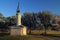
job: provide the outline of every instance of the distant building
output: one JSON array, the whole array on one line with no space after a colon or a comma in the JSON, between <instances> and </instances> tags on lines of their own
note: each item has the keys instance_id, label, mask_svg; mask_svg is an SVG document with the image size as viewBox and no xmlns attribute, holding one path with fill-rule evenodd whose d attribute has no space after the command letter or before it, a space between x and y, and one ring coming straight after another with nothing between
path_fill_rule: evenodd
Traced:
<instances>
[{"instance_id":1,"label":"distant building","mask_svg":"<svg viewBox=\"0 0 60 40\"><path fill-rule=\"evenodd\" d=\"M57 22L60 26L60 16L58 17L57 18Z\"/></svg>"},{"instance_id":2,"label":"distant building","mask_svg":"<svg viewBox=\"0 0 60 40\"><path fill-rule=\"evenodd\" d=\"M60 20L60 16L59 15L55 15L55 20L56 24L60 25L59 24Z\"/></svg>"},{"instance_id":3,"label":"distant building","mask_svg":"<svg viewBox=\"0 0 60 40\"><path fill-rule=\"evenodd\" d=\"M56 15L56 25L55 29L60 30L60 16L58 15Z\"/></svg>"}]
</instances>

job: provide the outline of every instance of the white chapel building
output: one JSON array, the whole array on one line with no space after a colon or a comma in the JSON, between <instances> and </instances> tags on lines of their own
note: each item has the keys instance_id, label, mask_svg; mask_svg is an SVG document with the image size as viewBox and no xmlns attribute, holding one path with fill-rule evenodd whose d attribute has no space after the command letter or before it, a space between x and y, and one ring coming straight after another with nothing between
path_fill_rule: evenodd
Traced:
<instances>
[{"instance_id":1,"label":"white chapel building","mask_svg":"<svg viewBox=\"0 0 60 40\"><path fill-rule=\"evenodd\" d=\"M16 12L16 26L11 26L10 31L10 35L19 35L24 36L22 35L27 35L27 27L22 25L21 20L21 15L19 7L20 8L19 2L18 5Z\"/></svg>"}]
</instances>

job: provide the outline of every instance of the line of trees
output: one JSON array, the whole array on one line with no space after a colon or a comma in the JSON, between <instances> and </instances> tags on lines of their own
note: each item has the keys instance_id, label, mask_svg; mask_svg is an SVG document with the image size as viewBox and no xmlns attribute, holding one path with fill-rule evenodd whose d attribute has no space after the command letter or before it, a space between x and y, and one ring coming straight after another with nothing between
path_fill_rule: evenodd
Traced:
<instances>
[{"instance_id":1,"label":"line of trees","mask_svg":"<svg viewBox=\"0 0 60 40\"><path fill-rule=\"evenodd\" d=\"M56 21L55 21L55 16L50 12L49 11L42 11L42 12L38 12L38 13L31 13L31 12L26 12L23 14L23 16L22 16L22 24L28 27L29 30L30 29L30 30L34 30L34 29L40 30L40 29L45 29L46 30L46 29L54 29L54 26L52 24L55 23ZM4 25L16 25L16 16L11 16L11 17L5 17L2 15L2 13L0 13L0 19L2 19L0 20L0 24L1 22L4 23ZM3 20L2 22L1 20ZM2 27L1 25L0 25ZM4 27L4 26L3 27Z\"/></svg>"},{"instance_id":2,"label":"line of trees","mask_svg":"<svg viewBox=\"0 0 60 40\"><path fill-rule=\"evenodd\" d=\"M22 24L29 27L29 28L34 29L39 29L43 28L48 29L49 26L53 26L50 24L52 24L54 20L54 23L55 23L54 19L55 21L55 18L53 14L51 12L47 11L42 11L44 12L33 13L27 12L26 11L22 17ZM43 26L43 27L42 28L42 26Z\"/></svg>"}]
</instances>

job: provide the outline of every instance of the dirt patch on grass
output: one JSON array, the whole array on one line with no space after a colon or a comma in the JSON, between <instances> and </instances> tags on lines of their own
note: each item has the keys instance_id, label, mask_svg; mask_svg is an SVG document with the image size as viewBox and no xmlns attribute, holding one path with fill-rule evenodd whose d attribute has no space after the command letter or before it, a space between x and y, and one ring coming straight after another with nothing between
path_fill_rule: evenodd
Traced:
<instances>
[{"instance_id":1,"label":"dirt patch on grass","mask_svg":"<svg viewBox=\"0 0 60 40\"><path fill-rule=\"evenodd\" d=\"M28 40L52 40L54 39L42 38L31 38Z\"/></svg>"},{"instance_id":2,"label":"dirt patch on grass","mask_svg":"<svg viewBox=\"0 0 60 40\"><path fill-rule=\"evenodd\" d=\"M46 40L48 39L37 38L32 38L29 40Z\"/></svg>"}]
</instances>

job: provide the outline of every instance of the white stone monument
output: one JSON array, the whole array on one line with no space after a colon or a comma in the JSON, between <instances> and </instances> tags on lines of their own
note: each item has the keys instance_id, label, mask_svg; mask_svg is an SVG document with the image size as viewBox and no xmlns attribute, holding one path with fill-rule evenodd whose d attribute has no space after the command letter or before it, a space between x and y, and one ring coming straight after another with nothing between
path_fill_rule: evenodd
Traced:
<instances>
[{"instance_id":1,"label":"white stone monument","mask_svg":"<svg viewBox=\"0 0 60 40\"><path fill-rule=\"evenodd\" d=\"M12 34L10 35L19 35L24 36L22 35L27 35L27 27L22 25L21 22L21 14L19 8L19 2L18 4L16 16L16 22L17 20L16 25L17 26L12 26L11 29L10 33Z\"/></svg>"}]
</instances>

